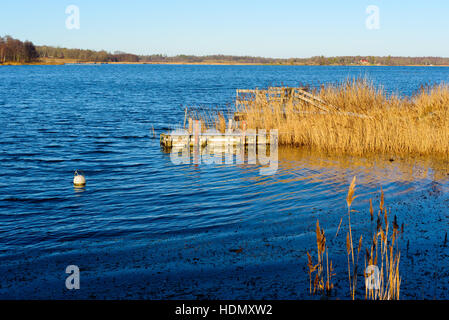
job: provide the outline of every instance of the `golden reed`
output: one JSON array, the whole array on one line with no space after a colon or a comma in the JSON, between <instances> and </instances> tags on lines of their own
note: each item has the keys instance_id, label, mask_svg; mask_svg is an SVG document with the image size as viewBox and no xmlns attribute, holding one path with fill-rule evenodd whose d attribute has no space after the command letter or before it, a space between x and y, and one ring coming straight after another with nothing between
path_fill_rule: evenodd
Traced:
<instances>
[{"instance_id":1,"label":"golden reed","mask_svg":"<svg viewBox=\"0 0 449 320\"><path fill-rule=\"evenodd\" d=\"M376 87L366 79L353 79L334 85L325 86L311 93L324 101L326 105L335 106L338 111L324 112L301 100L293 100L286 96L274 99L271 95L257 95L239 107L239 111L245 113L247 128L268 130L279 129L279 144L306 147L326 152L360 155L380 153L403 156L408 155L431 156L449 158L449 86L445 84L422 88L411 97L400 97L394 94L389 95L382 89ZM227 125L223 115L215 113L214 118L209 114L206 122L222 132Z\"/></svg>"}]
</instances>

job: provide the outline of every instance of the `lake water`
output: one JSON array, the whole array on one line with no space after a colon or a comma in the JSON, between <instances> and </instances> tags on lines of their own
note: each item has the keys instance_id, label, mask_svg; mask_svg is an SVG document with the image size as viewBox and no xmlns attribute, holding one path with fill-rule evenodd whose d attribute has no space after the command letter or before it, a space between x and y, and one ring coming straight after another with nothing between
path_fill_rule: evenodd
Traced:
<instances>
[{"instance_id":1,"label":"lake water","mask_svg":"<svg viewBox=\"0 0 449 320\"><path fill-rule=\"evenodd\" d=\"M257 165L174 165L159 146L159 134L183 123L185 106L226 109L232 108L236 89L282 85L297 86L301 84L316 86L356 77L366 77L391 92L409 96L423 84L449 82L449 67L357 67L111 65L110 65L68 65L64 66L0 66L0 285L0 297L5 298L263 298L307 298L308 278L305 267L305 252L314 249L314 227L318 217L332 234L345 211L345 194L353 175L359 178L357 209L366 210L368 198L377 199L381 186L398 216L410 226L409 240L415 253L424 259L423 247L438 255L441 272L448 266L447 250L441 247L449 220L449 170L446 162L428 159L372 158L336 157L280 147L278 172L271 176L261 176ZM432 283L435 268L431 265L415 271L417 258L401 260L404 270L419 274L404 279L404 295L411 298L448 296L444 288L422 290L423 283ZM65 290L65 267L71 264L79 265L82 275L82 289L76 292ZM88 182L84 189L76 189L71 185L75 168L84 170ZM354 219L361 233L371 228L366 213Z\"/></svg>"}]
</instances>

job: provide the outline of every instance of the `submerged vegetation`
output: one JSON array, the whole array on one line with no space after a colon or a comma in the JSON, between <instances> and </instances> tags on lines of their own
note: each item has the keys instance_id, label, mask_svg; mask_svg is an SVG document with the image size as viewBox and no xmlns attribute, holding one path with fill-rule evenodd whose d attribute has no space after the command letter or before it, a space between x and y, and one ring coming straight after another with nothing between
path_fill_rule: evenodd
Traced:
<instances>
[{"instance_id":1,"label":"submerged vegetation","mask_svg":"<svg viewBox=\"0 0 449 320\"><path fill-rule=\"evenodd\" d=\"M394 94L387 94L382 88L378 88L365 79L353 79L334 85L324 86L312 93L326 105L334 107L326 112L303 100L294 99L282 90L280 96L267 94L251 96L244 104L237 105L237 111L245 115L246 127L256 129L279 129L279 144L310 148L328 153L347 154L361 156L380 153L390 156L396 155L403 156L412 155L441 157L447 159L449 155L449 86L445 84L422 88L411 97L400 97ZM222 131L226 120L219 112L215 117L208 115L209 125ZM215 119L211 123L209 119Z\"/></svg>"},{"instance_id":2,"label":"submerged vegetation","mask_svg":"<svg viewBox=\"0 0 449 320\"><path fill-rule=\"evenodd\" d=\"M357 212L350 207L355 199L356 176L354 177L348 191L347 197L348 217L346 240L346 247L349 287L349 296L353 299L359 298L358 290L359 260L361 252L366 254L363 273L365 280L365 299L376 300L399 300L401 280L399 272L400 252L398 244L398 240L404 231L403 224L400 230L396 216L390 226L389 213L385 207L383 190L381 194L376 225L370 246L363 251L363 238L361 234L356 249L354 245L351 218L351 214ZM313 264L313 257L307 251L310 293L330 296L334 288L332 281L336 274L329 256L325 233L317 221L316 228L317 250L317 264ZM374 223L374 209L370 200L370 214L372 223ZM343 218L342 219L335 235L337 238Z\"/></svg>"}]
</instances>

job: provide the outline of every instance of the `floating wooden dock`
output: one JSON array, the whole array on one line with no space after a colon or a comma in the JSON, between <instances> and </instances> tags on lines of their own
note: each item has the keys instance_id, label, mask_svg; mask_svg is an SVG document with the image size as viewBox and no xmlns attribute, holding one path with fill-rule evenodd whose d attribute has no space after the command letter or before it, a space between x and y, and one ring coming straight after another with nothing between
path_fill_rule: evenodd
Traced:
<instances>
[{"instance_id":1,"label":"floating wooden dock","mask_svg":"<svg viewBox=\"0 0 449 320\"><path fill-rule=\"evenodd\" d=\"M215 146L222 147L231 145L233 146L266 145L275 142L274 139L277 139L277 134L275 137L271 134L264 131L256 132L256 130L246 130L245 113L234 113L235 122L233 119L229 119L227 125L226 132L222 133L215 130L209 130L205 132L202 132L201 121L190 118L188 120L188 128L175 130L166 134L161 134L160 139L160 144L166 148L179 148L189 146L189 147L200 146L198 147ZM186 111L184 122L184 128L186 123L187 113Z\"/></svg>"},{"instance_id":2,"label":"floating wooden dock","mask_svg":"<svg viewBox=\"0 0 449 320\"><path fill-rule=\"evenodd\" d=\"M271 143L275 143L275 139L277 139L277 135L273 135L264 133L248 132L238 130L233 132L228 132L225 134L208 132L199 134L186 132L176 131L166 134L161 134L160 139L160 143L163 147L170 148L194 147L196 145L203 148L207 146L226 146L230 145L235 146L264 145L262 144L268 145Z\"/></svg>"}]
</instances>

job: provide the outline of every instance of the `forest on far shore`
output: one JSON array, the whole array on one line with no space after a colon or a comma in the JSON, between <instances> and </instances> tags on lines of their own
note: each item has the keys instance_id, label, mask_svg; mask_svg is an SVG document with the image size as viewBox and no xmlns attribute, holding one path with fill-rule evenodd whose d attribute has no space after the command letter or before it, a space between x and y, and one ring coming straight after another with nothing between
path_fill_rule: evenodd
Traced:
<instances>
[{"instance_id":1,"label":"forest on far shore","mask_svg":"<svg viewBox=\"0 0 449 320\"><path fill-rule=\"evenodd\" d=\"M28 41L23 42L10 36L0 37L0 64L11 63L38 63L46 59L69 59L80 63L87 62L107 63L114 62L118 63L122 62L137 63L219 63L242 64L260 64L301 65L380 65L393 66L416 65L449 65L449 58L437 57L396 57L388 56L384 57L368 56L345 56L333 57L317 56L309 58L295 58L283 59L247 56L215 55L200 56L188 55L183 55L169 56L160 54L146 55L137 55L118 51L111 53L103 50L99 51L80 49L72 49L48 46L35 46L32 42Z\"/></svg>"}]
</instances>

